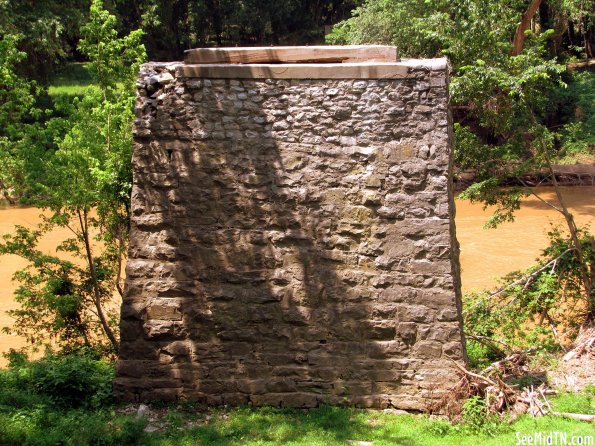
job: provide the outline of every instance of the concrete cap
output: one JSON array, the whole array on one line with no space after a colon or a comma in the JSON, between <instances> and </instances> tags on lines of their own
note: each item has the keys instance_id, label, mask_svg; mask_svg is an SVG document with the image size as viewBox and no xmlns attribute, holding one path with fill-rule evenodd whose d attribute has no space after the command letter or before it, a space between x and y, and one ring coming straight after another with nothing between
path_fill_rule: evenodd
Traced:
<instances>
[{"instance_id":1,"label":"concrete cap","mask_svg":"<svg viewBox=\"0 0 595 446\"><path fill-rule=\"evenodd\" d=\"M371 62L349 63L269 64L184 64L176 67L176 75L180 77L195 78L248 79L401 79L414 76L414 70L425 69L431 71L445 71L448 66L446 58L436 59L408 60L401 62Z\"/></svg>"}]
</instances>

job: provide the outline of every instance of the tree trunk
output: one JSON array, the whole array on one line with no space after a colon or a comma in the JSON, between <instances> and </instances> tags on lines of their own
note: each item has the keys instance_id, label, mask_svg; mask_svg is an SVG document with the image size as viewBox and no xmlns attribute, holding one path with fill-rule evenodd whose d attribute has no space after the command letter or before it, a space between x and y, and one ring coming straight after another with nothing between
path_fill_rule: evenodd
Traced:
<instances>
[{"instance_id":1,"label":"tree trunk","mask_svg":"<svg viewBox=\"0 0 595 446\"><path fill-rule=\"evenodd\" d=\"M570 234L573 246L578 260L581 265L581 279L587 302L587 314L582 326L591 326L595 320L595 300L593 294L593 283L594 273L592 265L588 267L583 255L582 249L582 245L578 237L578 229L574 221L573 215L569 212L561 194L560 187L557 181L552 164L547 153L547 148L544 147L546 163L552 177L552 182L556 195L558 201L560 205L560 211L564 217ZM592 245L595 241L591 240Z\"/></svg>"},{"instance_id":2,"label":"tree trunk","mask_svg":"<svg viewBox=\"0 0 595 446\"><path fill-rule=\"evenodd\" d=\"M94 261L91 250L87 221L87 214L84 210L84 218L81 214L81 210L77 210L79 221L81 226L82 236L85 246L86 256L90 271L93 290L93 299L101 325L113 348L117 355L119 348L118 342L106 319L101 302L101 295Z\"/></svg>"},{"instance_id":3,"label":"tree trunk","mask_svg":"<svg viewBox=\"0 0 595 446\"><path fill-rule=\"evenodd\" d=\"M543 0L531 0L531 2L527 9L523 15L520 23L517 28L514 38L513 43L513 47L511 53L512 56L518 56L522 51L524 43L525 37L525 32L530 28L531 22L536 13L540 6Z\"/></svg>"}]
</instances>

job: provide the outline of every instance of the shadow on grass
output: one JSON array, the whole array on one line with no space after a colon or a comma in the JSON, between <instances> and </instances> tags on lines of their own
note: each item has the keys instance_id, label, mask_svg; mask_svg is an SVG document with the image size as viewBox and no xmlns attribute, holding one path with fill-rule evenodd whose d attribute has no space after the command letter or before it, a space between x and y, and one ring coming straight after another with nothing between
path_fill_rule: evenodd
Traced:
<instances>
[{"instance_id":1,"label":"shadow on grass","mask_svg":"<svg viewBox=\"0 0 595 446\"><path fill-rule=\"evenodd\" d=\"M380 417L377 425L367 412L329 406L311 410L266 408L253 409L247 408L235 409L228 413L222 412L214 416L207 424L196 427L168 438L178 444L184 444L188 441L215 446L253 444L331 445L360 444L367 444L372 441L376 444L385 444L414 446L420 444L408 432L394 432L395 425L389 430ZM170 444L166 442L156 441L156 444ZM403 431L408 429L404 426Z\"/></svg>"},{"instance_id":2,"label":"shadow on grass","mask_svg":"<svg viewBox=\"0 0 595 446\"><path fill-rule=\"evenodd\" d=\"M93 80L88 68L87 64L81 63L70 63L61 68L50 80L48 86L48 96L55 101L59 98L63 98L72 100L75 97L82 96L87 88L93 84Z\"/></svg>"},{"instance_id":3,"label":"shadow on grass","mask_svg":"<svg viewBox=\"0 0 595 446\"><path fill-rule=\"evenodd\" d=\"M84 86L89 86L92 82L92 77L89 71L88 64L75 62L64 65L50 80L49 85L57 87L61 87L73 85Z\"/></svg>"}]
</instances>

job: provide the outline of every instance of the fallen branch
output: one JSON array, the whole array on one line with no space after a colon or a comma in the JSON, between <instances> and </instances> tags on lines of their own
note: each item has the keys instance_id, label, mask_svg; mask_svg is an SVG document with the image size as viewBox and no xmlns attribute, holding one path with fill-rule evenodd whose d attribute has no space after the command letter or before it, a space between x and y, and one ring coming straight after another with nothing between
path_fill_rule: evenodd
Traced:
<instances>
[{"instance_id":1,"label":"fallen branch","mask_svg":"<svg viewBox=\"0 0 595 446\"><path fill-rule=\"evenodd\" d=\"M500 341L490 338L484 336L472 335L466 335L466 338L469 339L474 340L495 352L497 354L503 357L506 356L506 353L495 345L493 344L498 343L504 345L509 348L511 347Z\"/></svg>"},{"instance_id":2,"label":"fallen branch","mask_svg":"<svg viewBox=\"0 0 595 446\"><path fill-rule=\"evenodd\" d=\"M431 407L432 411L447 415L450 420L455 423L461 420L464 407L464 401L473 396L478 396L487 402L489 413L500 414L508 413L512 419L528 412L535 416L545 415L551 408L545 398L545 394L552 394L556 392L546 388L544 383L535 389L532 385L530 388L520 389L507 383L505 379L520 377L531 373L527 365L529 361L528 355L540 348L534 347L524 351L513 352L504 359L496 362L486 369L480 372L472 372L449 356L445 356L452 361L460 373L460 380L436 404ZM487 376L492 372L494 376Z\"/></svg>"},{"instance_id":3,"label":"fallen branch","mask_svg":"<svg viewBox=\"0 0 595 446\"><path fill-rule=\"evenodd\" d=\"M451 360L460 371L466 375L472 377L490 385L495 386L499 385L494 381L489 378L483 376L470 371L465 368L452 358L448 356L446 356L447 358Z\"/></svg>"},{"instance_id":4,"label":"fallen branch","mask_svg":"<svg viewBox=\"0 0 595 446\"><path fill-rule=\"evenodd\" d=\"M485 369L483 371L484 374L488 374L495 370L499 370L504 374L507 365L516 367L516 369L521 371L521 372L526 374L527 370L521 370L522 366L528 362L528 355L540 349L542 347L536 346L527 349L523 351L518 352L514 352L510 354L503 359L495 362ZM518 371L515 375L519 375Z\"/></svg>"},{"instance_id":5,"label":"fallen branch","mask_svg":"<svg viewBox=\"0 0 595 446\"><path fill-rule=\"evenodd\" d=\"M580 421L591 422L595 422L595 415L579 414L572 413L558 412L550 412L551 415L553 415Z\"/></svg>"},{"instance_id":6,"label":"fallen branch","mask_svg":"<svg viewBox=\"0 0 595 446\"><path fill-rule=\"evenodd\" d=\"M595 58L593 58L585 61L577 62L570 63L566 64L567 69L572 70L580 68L587 68L593 66L595 66Z\"/></svg>"},{"instance_id":7,"label":"fallen branch","mask_svg":"<svg viewBox=\"0 0 595 446\"><path fill-rule=\"evenodd\" d=\"M551 260L546 264L540 268L529 275L516 280L499 289L480 299L472 305L472 308L478 305L484 301L492 298L502 293L511 287L525 282L525 287L533 281L535 277L545 270L549 268L551 265L556 264L558 260L568 253L574 250L574 247L566 250L561 254L555 258Z\"/></svg>"},{"instance_id":8,"label":"fallen branch","mask_svg":"<svg viewBox=\"0 0 595 446\"><path fill-rule=\"evenodd\" d=\"M569 361L575 357L579 357L592 349L595 349L595 328L591 328L593 329L588 330L580 335L577 343L574 348L567 353L563 356L563 361Z\"/></svg>"},{"instance_id":9,"label":"fallen branch","mask_svg":"<svg viewBox=\"0 0 595 446\"><path fill-rule=\"evenodd\" d=\"M473 396L479 396L486 402L489 413L496 414L508 414L512 421L525 412L535 417L540 416L552 415L587 422L595 422L595 415L560 412L554 412L546 396L556 394L555 390L546 388L546 383L542 383L537 387L531 386L521 389L506 383L501 375L508 368L513 372L508 377L516 377L525 376L529 373L536 373L526 367L529 354L539 349L539 347L533 347L524 351L516 352L509 355L503 360L495 362L489 367L478 373L470 371L452 358L447 356L461 373L459 381L430 409L435 412L447 415L451 422L459 422L462 416L465 400ZM491 377L484 375L497 370L502 373Z\"/></svg>"}]
</instances>

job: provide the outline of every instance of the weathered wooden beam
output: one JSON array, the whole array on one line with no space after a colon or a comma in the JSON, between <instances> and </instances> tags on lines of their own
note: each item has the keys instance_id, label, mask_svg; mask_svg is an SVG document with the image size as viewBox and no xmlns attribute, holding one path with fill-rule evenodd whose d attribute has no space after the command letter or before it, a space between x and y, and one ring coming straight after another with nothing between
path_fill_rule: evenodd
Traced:
<instances>
[{"instance_id":1,"label":"weathered wooden beam","mask_svg":"<svg viewBox=\"0 0 595 446\"><path fill-rule=\"evenodd\" d=\"M397 79L409 77L410 69L405 65L394 63L390 64L384 63L378 64L347 63L343 64L260 64L242 65L232 64L206 65L198 64L177 66L176 75L180 77L195 78L252 79Z\"/></svg>"},{"instance_id":2,"label":"weathered wooden beam","mask_svg":"<svg viewBox=\"0 0 595 446\"><path fill-rule=\"evenodd\" d=\"M396 46L370 45L351 45L349 46L293 46L225 48L199 48L185 51L184 63L191 64L246 64L269 63L318 63L365 62L394 62L398 59Z\"/></svg>"}]
</instances>

